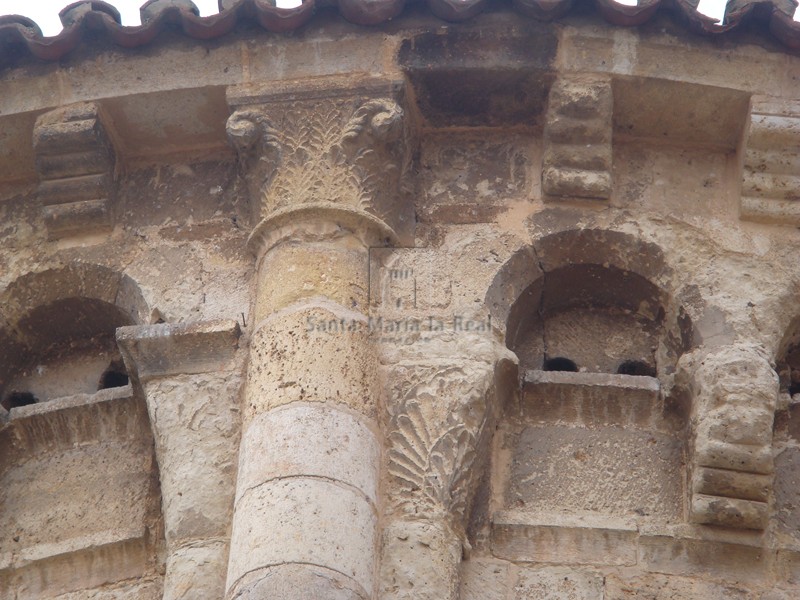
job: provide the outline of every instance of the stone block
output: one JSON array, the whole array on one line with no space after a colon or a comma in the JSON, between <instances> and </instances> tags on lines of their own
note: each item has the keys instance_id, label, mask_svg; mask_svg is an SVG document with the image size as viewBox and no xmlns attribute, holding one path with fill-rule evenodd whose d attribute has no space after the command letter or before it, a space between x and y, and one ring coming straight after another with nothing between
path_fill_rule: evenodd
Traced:
<instances>
[{"instance_id":1,"label":"stone block","mask_svg":"<svg viewBox=\"0 0 800 600\"><path fill-rule=\"evenodd\" d=\"M377 356L371 341L368 322L360 313L352 312L332 303L319 303L306 305L274 314L262 323L252 336L244 412L246 421L256 414L296 401L342 404L370 417L377 415Z\"/></svg>"},{"instance_id":2,"label":"stone block","mask_svg":"<svg viewBox=\"0 0 800 600\"><path fill-rule=\"evenodd\" d=\"M361 246L347 247L337 243L307 243L301 245L286 243L279 244L268 251L259 263L259 282L256 293L255 323L257 324L271 313L303 300L314 297L323 297L354 311L367 313L368 277L369 261L367 247Z\"/></svg>"},{"instance_id":3,"label":"stone block","mask_svg":"<svg viewBox=\"0 0 800 600\"><path fill-rule=\"evenodd\" d=\"M800 528L800 448L789 447L782 450L775 458L775 466L776 470L774 488L775 502L774 507L775 515L779 529L793 536L797 539Z\"/></svg>"},{"instance_id":4,"label":"stone block","mask_svg":"<svg viewBox=\"0 0 800 600\"><path fill-rule=\"evenodd\" d=\"M452 132L445 135L426 135L422 142L420 180L425 198L421 218L433 221L434 214L444 217L446 212L441 209L458 205L462 207L460 219L455 210L448 218L434 220L439 223L468 218L469 210L481 211L488 204L492 206L501 205L514 198L526 198L530 192L529 170L538 153L524 137L508 136L503 139L494 139L472 134L461 135L455 144Z\"/></svg>"},{"instance_id":5,"label":"stone block","mask_svg":"<svg viewBox=\"0 0 800 600\"><path fill-rule=\"evenodd\" d=\"M585 428L560 425L522 426L518 434L507 437L504 443L512 453L508 488L505 492L506 507L528 507L548 511L590 512L621 517L654 516L673 522L681 519L683 503L683 444L679 439L661 433L610 427Z\"/></svg>"},{"instance_id":6,"label":"stone block","mask_svg":"<svg viewBox=\"0 0 800 600\"><path fill-rule=\"evenodd\" d=\"M339 572L359 585L364 595L369 597L375 582L372 568L377 541L377 516L373 506L356 490L342 487L333 482L307 478L292 478L271 481L247 491L236 503L227 580L229 589L248 573L257 569L292 563L319 566Z\"/></svg>"},{"instance_id":7,"label":"stone block","mask_svg":"<svg viewBox=\"0 0 800 600\"><path fill-rule=\"evenodd\" d=\"M779 585L800 586L800 551L787 549L779 549L776 554L775 565L776 563L776 573Z\"/></svg>"},{"instance_id":8,"label":"stone block","mask_svg":"<svg viewBox=\"0 0 800 600\"><path fill-rule=\"evenodd\" d=\"M604 578L601 574L593 572L560 567L531 569L527 568L519 570L514 588L513 600L605 600L604 591Z\"/></svg>"},{"instance_id":9,"label":"stone block","mask_svg":"<svg viewBox=\"0 0 800 600\"><path fill-rule=\"evenodd\" d=\"M172 551L167 558L163 600L184 600L188 598L224 598L226 567L228 556L228 541L213 540L205 543L187 545Z\"/></svg>"},{"instance_id":10,"label":"stone block","mask_svg":"<svg viewBox=\"0 0 800 600\"><path fill-rule=\"evenodd\" d=\"M769 475L762 475L726 470L700 467L695 469L692 476L692 488L694 493L764 502L768 500L770 489L772 485L773 477Z\"/></svg>"},{"instance_id":11,"label":"stone block","mask_svg":"<svg viewBox=\"0 0 800 600\"><path fill-rule=\"evenodd\" d=\"M15 600L38 600L70 592L89 589L111 583L145 576L148 572L149 554L143 530L139 530L134 537L112 541L113 537L124 537L132 532L118 532L104 541L95 538L94 544L84 544L82 548L73 548L69 551L67 546L57 549L49 556L42 554L31 557L32 561L17 565L14 570L0 571L0 591L5 589L13 592Z\"/></svg>"},{"instance_id":12,"label":"stone block","mask_svg":"<svg viewBox=\"0 0 800 600\"><path fill-rule=\"evenodd\" d=\"M460 590L460 600L507 600L512 583L510 576L510 563L477 559L475 560L467 560L461 563Z\"/></svg>"},{"instance_id":13,"label":"stone block","mask_svg":"<svg viewBox=\"0 0 800 600\"><path fill-rule=\"evenodd\" d=\"M723 579L732 583L749 583L762 581L767 574L768 551L758 545L739 544L693 538L674 537L665 535L643 535L640 538L639 546L640 550L639 559L640 563L646 570L659 573L687 576L713 577Z\"/></svg>"},{"instance_id":14,"label":"stone block","mask_svg":"<svg viewBox=\"0 0 800 600\"><path fill-rule=\"evenodd\" d=\"M374 504L377 500L381 448L376 434L359 418L338 408L320 404L313 405L293 403L254 417L243 434L239 456L238 487L240 495L252 487L274 479L303 476L325 478L356 489Z\"/></svg>"},{"instance_id":15,"label":"stone block","mask_svg":"<svg viewBox=\"0 0 800 600\"><path fill-rule=\"evenodd\" d=\"M700 466L767 475L774 471L771 446L734 444L707 438L700 438L695 441L694 461L696 465Z\"/></svg>"},{"instance_id":16,"label":"stone block","mask_svg":"<svg viewBox=\"0 0 800 600\"><path fill-rule=\"evenodd\" d=\"M445 521L423 519L399 519L389 523L383 530L382 559L380 569L380 597L395 600L451 600L458 597L459 585L458 578L463 549L461 540Z\"/></svg>"},{"instance_id":17,"label":"stone block","mask_svg":"<svg viewBox=\"0 0 800 600\"><path fill-rule=\"evenodd\" d=\"M659 405L660 384L656 378L613 374L530 370L525 373L521 403L522 413L526 419L546 423L573 423L591 426L615 425L622 426L651 427Z\"/></svg>"},{"instance_id":18,"label":"stone block","mask_svg":"<svg viewBox=\"0 0 800 600\"><path fill-rule=\"evenodd\" d=\"M732 444L755 445L770 445L772 441L772 435L774 416L774 408L769 406L743 406L732 403L727 403L704 413L697 429L697 435L701 438L714 439Z\"/></svg>"},{"instance_id":19,"label":"stone block","mask_svg":"<svg viewBox=\"0 0 800 600\"><path fill-rule=\"evenodd\" d=\"M766 527L769 516L769 505L765 502L761 502L724 497L693 494L691 502L691 518L693 522L719 526L749 529L762 529Z\"/></svg>"},{"instance_id":20,"label":"stone block","mask_svg":"<svg viewBox=\"0 0 800 600\"><path fill-rule=\"evenodd\" d=\"M614 574L605 578L605 593L604 600L691 600L697 599L708 600L755 600L758 596L745 588L730 584L673 576L667 576L652 574L634 577L626 577Z\"/></svg>"},{"instance_id":21,"label":"stone block","mask_svg":"<svg viewBox=\"0 0 800 600\"><path fill-rule=\"evenodd\" d=\"M565 516L561 514L528 513L521 511L500 511L493 516L491 539L492 552L495 557L516 562L528 562L596 565L634 565L637 561L637 528L630 522L611 517L587 516Z\"/></svg>"}]
</instances>

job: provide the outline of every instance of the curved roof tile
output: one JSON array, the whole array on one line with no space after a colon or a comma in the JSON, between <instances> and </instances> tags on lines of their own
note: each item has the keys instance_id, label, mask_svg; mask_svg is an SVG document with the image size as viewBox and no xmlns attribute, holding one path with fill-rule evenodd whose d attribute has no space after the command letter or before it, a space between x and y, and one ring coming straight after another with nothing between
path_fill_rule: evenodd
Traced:
<instances>
[{"instance_id":1,"label":"curved roof tile","mask_svg":"<svg viewBox=\"0 0 800 600\"><path fill-rule=\"evenodd\" d=\"M406 0L305 0L298 8L280 9L268 0L219 0L220 13L202 18L192 0L150 0L141 8L142 26L123 26L116 8L100 0L83 0L67 6L59 13L64 28L57 36L45 37L35 22L23 16L0 16L0 57L20 45L32 55L44 60L57 60L80 44L89 32L104 32L117 44L124 47L137 47L149 43L167 26L178 28L194 39L212 39L228 33L242 20L254 20L268 31L282 32L298 28L310 20L318 7L335 5L346 20L362 25L374 25L390 20L402 12ZM612 0L513 0L513 5L520 13L541 20L552 20L568 12L575 2L593 1L600 14L610 23L623 26L634 26L646 22L661 7L677 7L693 29L707 33L722 33L756 17L766 20L769 31L784 44L793 49L800 48L800 24L793 19L796 0L729 0L723 24L696 11L697 0L641 0L637 6L627 6ZM482 11L491 0L423 0L435 15L449 21L465 20Z\"/></svg>"}]
</instances>

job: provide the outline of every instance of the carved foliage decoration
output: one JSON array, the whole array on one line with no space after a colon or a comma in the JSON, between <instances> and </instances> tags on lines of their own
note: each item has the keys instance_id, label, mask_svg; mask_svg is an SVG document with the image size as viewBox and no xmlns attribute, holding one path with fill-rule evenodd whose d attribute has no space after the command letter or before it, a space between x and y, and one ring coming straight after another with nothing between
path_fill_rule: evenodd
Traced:
<instances>
[{"instance_id":1,"label":"carved foliage decoration","mask_svg":"<svg viewBox=\"0 0 800 600\"><path fill-rule=\"evenodd\" d=\"M430 517L439 516L452 517L458 525L469 510L470 496L478 477L477 462L488 436L491 412L492 370L487 364L460 367L446 367L418 366L411 375L412 385L401 391L390 408L391 417L389 438L388 469L396 487L391 494L395 510L403 513Z\"/></svg>"},{"instance_id":2,"label":"carved foliage decoration","mask_svg":"<svg viewBox=\"0 0 800 600\"><path fill-rule=\"evenodd\" d=\"M401 178L408 166L403 109L391 99L376 99L358 103L351 99L325 99L299 103L276 103L263 108L238 110L230 118L227 125L228 134L246 167L251 189L251 198L261 198L258 217L263 218L279 209L304 203L333 202L367 210L382 218L388 214L398 193Z\"/></svg>"}]
</instances>

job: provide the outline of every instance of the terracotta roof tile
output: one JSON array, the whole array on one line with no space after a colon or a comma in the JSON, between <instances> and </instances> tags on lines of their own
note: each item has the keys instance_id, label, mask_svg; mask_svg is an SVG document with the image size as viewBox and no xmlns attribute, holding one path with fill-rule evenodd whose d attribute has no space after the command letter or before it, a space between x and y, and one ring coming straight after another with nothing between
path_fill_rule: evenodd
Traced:
<instances>
[{"instance_id":1,"label":"terracotta roof tile","mask_svg":"<svg viewBox=\"0 0 800 600\"><path fill-rule=\"evenodd\" d=\"M22 47L35 57L46 60L57 60L78 46L90 32L104 32L117 44L124 47L138 47L148 43L167 27L180 29L194 39L212 39L228 33L242 20L254 20L268 31L281 32L296 29L310 20L318 7L335 5L344 18L356 24L375 25L396 17L403 10L406 0L305 0L301 6L289 9L279 8L267 0L220 0L220 14L200 18L198 9L191 0L152 0L141 8L142 26L121 26L118 9L100 0L84 0L66 7L59 14L65 28L56 36L44 37L35 21L21 16L0 16L0 57ZM611 0L513 0L513 5L520 13L541 20L552 20L567 13L575 2L593 1L600 14L610 23L625 26L639 25L652 17L659 8L678 8L692 29L702 32L716 34L730 30L751 19L764 20L771 34L791 49L800 48L800 24L792 19L797 0L731 0L728 4L724 21L720 24L696 11L697 0L641 0L637 6L627 6ZM491 0L424 0L435 15L449 21L465 20L482 11Z\"/></svg>"}]
</instances>

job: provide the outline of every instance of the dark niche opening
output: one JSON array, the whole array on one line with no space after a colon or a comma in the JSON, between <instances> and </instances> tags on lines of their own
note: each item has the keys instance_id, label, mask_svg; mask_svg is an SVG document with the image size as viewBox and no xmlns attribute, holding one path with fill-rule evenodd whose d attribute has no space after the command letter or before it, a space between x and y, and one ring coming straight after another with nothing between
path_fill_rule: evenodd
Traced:
<instances>
[{"instance_id":1,"label":"dark niche opening","mask_svg":"<svg viewBox=\"0 0 800 600\"><path fill-rule=\"evenodd\" d=\"M626 360L620 364L617 370L618 374L637 376L641 376L656 377L656 368L645 362L637 360Z\"/></svg>"},{"instance_id":2,"label":"dark niche opening","mask_svg":"<svg viewBox=\"0 0 800 600\"><path fill-rule=\"evenodd\" d=\"M565 357L553 357L545 360L543 364L543 371L555 371L578 372L578 367L576 363L570 359Z\"/></svg>"},{"instance_id":3,"label":"dark niche opening","mask_svg":"<svg viewBox=\"0 0 800 600\"><path fill-rule=\"evenodd\" d=\"M116 360L111 362L109 366L102 374L98 386L98 390L128 386L129 381L129 377L125 369L124 363L120 360Z\"/></svg>"},{"instance_id":4,"label":"dark niche opening","mask_svg":"<svg viewBox=\"0 0 800 600\"><path fill-rule=\"evenodd\" d=\"M22 392L12 391L2 402L2 406L7 410L14 408L31 405L39 402L35 395L29 392Z\"/></svg>"}]
</instances>

